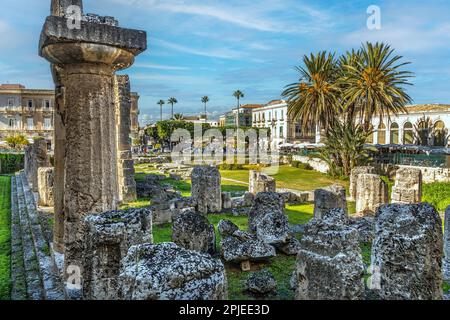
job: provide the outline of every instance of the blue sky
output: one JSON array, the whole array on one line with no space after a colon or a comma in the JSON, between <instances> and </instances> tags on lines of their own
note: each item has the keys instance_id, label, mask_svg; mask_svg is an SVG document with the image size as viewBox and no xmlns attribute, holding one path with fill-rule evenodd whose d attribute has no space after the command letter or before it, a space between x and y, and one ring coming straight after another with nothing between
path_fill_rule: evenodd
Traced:
<instances>
[{"instance_id":1,"label":"blue sky","mask_svg":"<svg viewBox=\"0 0 450 320\"><path fill-rule=\"evenodd\" d=\"M199 99L204 95L210 96L209 111L211 116L216 117L234 106L233 90L239 89L245 93L244 103L264 103L279 98L284 86L295 81L298 77L293 67L300 64L302 55L321 50L341 52L359 47L362 42L382 40L390 44L412 64L408 68L415 73L414 86L408 89L415 103L450 103L450 2L446 0L389 0L385 1L365 0L226 0L84 0L85 12L115 16L123 27L147 30L149 50L137 57L135 65L126 71L131 77L132 89L140 93L141 120L142 124L159 119L159 107L155 102L174 96L179 102L174 111L187 115L199 113L204 109ZM3 5L0 20L0 83L22 83L28 87L53 88L48 62L37 56L37 45L42 24L49 11L50 0L15 0ZM381 8L382 30L369 31L366 26L368 15L366 11L369 5L377 5ZM170 108L166 104L164 117L169 116Z\"/></svg>"}]
</instances>

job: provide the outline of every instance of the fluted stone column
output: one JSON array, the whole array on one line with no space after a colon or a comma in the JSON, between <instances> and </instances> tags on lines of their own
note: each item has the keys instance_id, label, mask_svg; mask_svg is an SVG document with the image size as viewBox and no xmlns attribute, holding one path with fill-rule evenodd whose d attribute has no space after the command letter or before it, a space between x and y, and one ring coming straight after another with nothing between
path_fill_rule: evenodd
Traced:
<instances>
[{"instance_id":1,"label":"fluted stone column","mask_svg":"<svg viewBox=\"0 0 450 320\"><path fill-rule=\"evenodd\" d=\"M134 169L134 163L132 157L130 138L131 128L131 100L130 83L128 75L115 76L116 122L118 156L117 160L118 172L119 196L119 201L127 203L132 202L136 200L136 183L134 179L135 170Z\"/></svg>"},{"instance_id":2,"label":"fluted stone column","mask_svg":"<svg viewBox=\"0 0 450 320\"><path fill-rule=\"evenodd\" d=\"M84 216L117 209L118 200L117 153L114 86L115 82L115 71L127 68L133 64L134 57L146 49L146 33L142 31L119 28L115 20L111 24L111 19L97 16L82 20L79 29L72 29L68 26L67 21L61 14L68 5L75 4L83 5L81 0L65 1L52 1L52 15L46 18L39 44L39 54L57 67L64 91L64 112L59 120L65 134L60 143L64 144L63 157L59 157L64 163L63 178L60 170L56 170L58 183L64 182L64 191L63 198L65 271L69 272L68 266L77 267L83 275L82 262L84 246L83 239ZM57 129L55 133L58 136L61 131Z\"/></svg>"},{"instance_id":3,"label":"fluted stone column","mask_svg":"<svg viewBox=\"0 0 450 320\"><path fill-rule=\"evenodd\" d=\"M356 212L360 214L369 215L369 216L374 215L380 206L389 203L388 194L388 188L387 184L383 181L379 175L373 174L359 174L358 179L356 201Z\"/></svg>"},{"instance_id":4,"label":"fluted stone column","mask_svg":"<svg viewBox=\"0 0 450 320\"><path fill-rule=\"evenodd\" d=\"M51 68L52 69L53 79L55 83L55 101L54 124L54 216L53 239L53 249L59 253L64 253L64 226L65 222L64 207L64 184L65 152L65 145L66 141L65 130L65 111L64 94L65 90L63 85L64 81L61 77L63 73L61 68L53 64Z\"/></svg>"}]
</instances>

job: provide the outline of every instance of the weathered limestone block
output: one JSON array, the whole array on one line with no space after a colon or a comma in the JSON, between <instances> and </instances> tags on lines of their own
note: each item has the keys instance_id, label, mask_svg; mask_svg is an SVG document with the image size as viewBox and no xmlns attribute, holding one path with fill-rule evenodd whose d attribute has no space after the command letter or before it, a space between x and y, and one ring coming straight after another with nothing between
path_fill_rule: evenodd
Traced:
<instances>
[{"instance_id":1,"label":"weathered limestone block","mask_svg":"<svg viewBox=\"0 0 450 320\"><path fill-rule=\"evenodd\" d=\"M444 238L444 254L443 271L444 279L449 282L450 282L450 206L446 209L445 216L445 222L444 231L445 229Z\"/></svg>"},{"instance_id":2,"label":"weathered limestone block","mask_svg":"<svg viewBox=\"0 0 450 320\"><path fill-rule=\"evenodd\" d=\"M362 243L370 243L373 241L375 234L375 221L374 217L352 217L348 219L348 224L359 231L359 241Z\"/></svg>"},{"instance_id":3,"label":"weathered limestone block","mask_svg":"<svg viewBox=\"0 0 450 320\"><path fill-rule=\"evenodd\" d=\"M332 209L339 208L343 209L346 214L347 211L346 191L344 187L336 184L329 187L324 188L315 190L314 195L314 219L321 219L324 214L328 211Z\"/></svg>"},{"instance_id":4,"label":"weathered limestone block","mask_svg":"<svg viewBox=\"0 0 450 320\"><path fill-rule=\"evenodd\" d=\"M135 201L137 197L136 192L136 183L134 177L135 172L134 167L134 163L132 157L130 133L131 135L131 93L129 75L116 75L114 84L115 96L116 129L117 135L117 151L118 158L117 158L119 193L119 200L122 202L129 203Z\"/></svg>"},{"instance_id":5,"label":"weathered limestone block","mask_svg":"<svg viewBox=\"0 0 450 320\"><path fill-rule=\"evenodd\" d=\"M442 299L442 272L441 267L443 250L442 229L442 220L432 205L424 204L415 205L387 205L379 208L376 219L375 236L372 249L372 269L379 273L380 285L379 295L382 299L399 300L431 300Z\"/></svg>"},{"instance_id":6,"label":"weathered limestone block","mask_svg":"<svg viewBox=\"0 0 450 320\"><path fill-rule=\"evenodd\" d=\"M276 183L275 179L269 176L268 175L258 171L251 170L249 173L249 192L255 195L260 192L276 192Z\"/></svg>"},{"instance_id":7,"label":"weathered limestone block","mask_svg":"<svg viewBox=\"0 0 450 320\"><path fill-rule=\"evenodd\" d=\"M119 279L119 285L121 289L121 299L128 300L224 300L228 299L226 272L223 264L219 259L214 259L209 255L187 250L179 247L173 243L165 243L156 245L148 244L135 246L130 249L127 256L122 261L122 267Z\"/></svg>"},{"instance_id":8,"label":"weathered limestone block","mask_svg":"<svg viewBox=\"0 0 450 320\"><path fill-rule=\"evenodd\" d=\"M55 16L59 16L62 17L66 16L68 7L73 5L78 6L81 10L82 12L83 8L82 0L51 0L51 14Z\"/></svg>"},{"instance_id":9,"label":"weathered limestone block","mask_svg":"<svg viewBox=\"0 0 450 320\"><path fill-rule=\"evenodd\" d=\"M276 256L276 252L274 247L258 239L253 235L247 232L239 230L238 226L227 220L221 220L218 225L218 230L221 236L221 254L225 261L230 262L239 263L245 261L264 261Z\"/></svg>"},{"instance_id":10,"label":"weathered limestone block","mask_svg":"<svg viewBox=\"0 0 450 320\"><path fill-rule=\"evenodd\" d=\"M399 168L396 173L395 184L392 189L392 203L409 204L420 203L422 200L422 174L421 170L417 169L407 168Z\"/></svg>"},{"instance_id":11,"label":"weathered limestone block","mask_svg":"<svg viewBox=\"0 0 450 320\"><path fill-rule=\"evenodd\" d=\"M118 299L119 291L118 280L121 264L121 260L126 256L130 246L153 242L152 231L152 212L148 209L131 209L126 211L113 211L86 217L84 227L83 275L84 281L83 287L84 297L90 300L111 300Z\"/></svg>"},{"instance_id":12,"label":"weathered limestone block","mask_svg":"<svg viewBox=\"0 0 450 320\"><path fill-rule=\"evenodd\" d=\"M222 192L222 205L223 209L231 209L232 207L232 202L231 193L227 192Z\"/></svg>"},{"instance_id":13,"label":"weathered limestone block","mask_svg":"<svg viewBox=\"0 0 450 320\"><path fill-rule=\"evenodd\" d=\"M291 238L288 219L284 211L284 200L279 194L271 192L261 192L256 195L254 204L249 213L249 232L255 234L258 239L268 244L276 246L281 246L289 242L290 238Z\"/></svg>"},{"instance_id":14,"label":"weathered limestone block","mask_svg":"<svg viewBox=\"0 0 450 320\"><path fill-rule=\"evenodd\" d=\"M253 206L255 197L255 195L249 192L245 192L245 193L243 196L239 197L235 197L231 199L231 207L235 209L244 208Z\"/></svg>"},{"instance_id":15,"label":"weathered limestone block","mask_svg":"<svg viewBox=\"0 0 450 320\"><path fill-rule=\"evenodd\" d=\"M375 215L376 211L380 206L388 203L388 188L387 184L383 181L379 175L371 174L360 174L358 177L357 193L356 200L356 212L366 215L371 216Z\"/></svg>"},{"instance_id":16,"label":"weathered limestone block","mask_svg":"<svg viewBox=\"0 0 450 320\"><path fill-rule=\"evenodd\" d=\"M101 23L82 21L79 29L74 30L63 15L67 4L82 4L82 1L54 1L51 8L51 15L46 18L41 34L39 46L39 55L58 67L58 79L54 79L57 88L63 88L64 112L58 114L62 119L65 133L64 142L64 169L64 231L65 271L70 265L82 266L83 231L84 216L116 209L118 201L117 158L116 132L115 121L114 76L116 71L131 67L136 56L147 49L146 35L144 31L120 28L106 20ZM62 181L61 172L56 170L55 181ZM55 142L60 138L55 136ZM56 136L60 133L55 131Z\"/></svg>"},{"instance_id":17,"label":"weathered limestone block","mask_svg":"<svg viewBox=\"0 0 450 320\"><path fill-rule=\"evenodd\" d=\"M30 145L25 148L24 170L28 181L33 191L34 192L38 192L38 168L43 167L50 167L51 165L49 159L47 155L47 141L44 139L37 139Z\"/></svg>"},{"instance_id":18,"label":"weathered limestone block","mask_svg":"<svg viewBox=\"0 0 450 320\"><path fill-rule=\"evenodd\" d=\"M277 292L277 282L272 273L266 269L261 271L251 273L246 282L245 286L247 291L257 294L272 294Z\"/></svg>"},{"instance_id":19,"label":"weathered limestone block","mask_svg":"<svg viewBox=\"0 0 450 320\"><path fill-rule=\"evenodd\" d=\"M213 255L215 252L215 231L213 226L204 215L197 213L191 210L186 211L178 214L173 218L172 237L173 242L183 248Z\"/></svg>"},{"instance_id":20,"label":"weathered limestone block","mask_svg":"<svg viewBox=\"0 0 450 320\"><path fill-rule=\"evenodd\" d=\"M361 174L376 174L376 170L374 167L366 166L362 166L360 167L356 167L351 171L350 180L350 195L351 199L356 200L357 193L358 177Z\"/></svg>"},{"instance_id":21,"label":"weathered limestone block","mask_svg":"<svg viewBox=\"0 0 450 320\"><path fill-rule=\"evenodd\" d=\"M218 213L222 211L221 176L218 168L209 166L198 166L193 169L191 177L192 185L192 197L196 199L197 205L197 211L203 214L214 213Z\"/></svg>"},{"instance_id":22,"label":"weathered limestone block","mask_svg":"<svg viewBox=\"0 0 450 320\"><path fill-rule=\"evenodd\" d=\"M296 268L292 277L291 284L295 290L295 299L300 300L356 300L364 298L364 266L358 239L358 231L347 225L347 213L342 209L335 209L325 213L322 219L314 219L306 226L304 235L300 242L301 248L298 254Z\"/></svg>"},{"instance_id":23,"label":"weathered limestone block","mask_svg":"<svg viewBox=\"0 0 450 320\"><path fill-rule=\"evenodd\" d=\"M42 167L38 169L38 180L39 202L39 206L54 207L54 167Z\"/></svg>"}]
</instances>

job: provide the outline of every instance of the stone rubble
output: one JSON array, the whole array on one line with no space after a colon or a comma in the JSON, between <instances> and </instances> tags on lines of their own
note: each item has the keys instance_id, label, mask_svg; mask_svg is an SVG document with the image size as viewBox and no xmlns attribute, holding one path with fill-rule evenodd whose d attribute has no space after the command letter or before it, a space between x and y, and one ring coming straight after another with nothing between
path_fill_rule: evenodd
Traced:
<instances>
[{"instance_id":1,"label":"stone rubble","mask_svg":"<svg viewBox=\"0 0 450 320\"><path fill-rule=\"evenodd\" d=\"M192 210L187 210L178 214L173 218L172 235L172 241L179 246L186 249L196 251L213 255L216 251L215 244L216 240L214 227L204 215L197 213Z\"/></svg>"},{"instance_id":2,"label":"stone rubble","mask_svg":"<svg viewBox=\"0 0 450 320\"><path fill-rule=\"evenodd\" d=\"M227 220L221 220L218 225L218 230L221 237L221 255L226 262L231 262L238 263L246 261L264 261L276 256L276 252L274 247L265 243L262 241L257 239L251 234L247 232L239 230L238 226Z\"/></svg>"},{"instance_id":3,"label":"stone rubble","mask_svg":"<svg viewBox=\"0 0 450 320\"><path fill-rule=\"evenodd\" d=\"M218 213L222 211L221 176L218 168L210 166L198 166L193 169L191 177L192 187L192 196L195 200L197 205L197 211L203 214L214 213Z\"/></svg>"},{"instance_id":4,"label":"stone rubble","mask_svg":"<svg viewBox=\"0 0 450 320\"><path fill-rule=\"evenodd\" d=\"M376 174L376 170L374 167L366 166L362 166L360 167L356 167L351 171L350 180L350 188L349 186L350 192L350 197L352 200L356 200L357 194L357 190L359 175L362 174Z\"/></svg>"},{"instance_id":5,"label":"stone rubble","mask_svg":"<svg viewBox=\"0 0 450 320\"><path fill-rule=\"evenodd\" d=\"M315 190L314 195L314 219L321 219L323 215L332 209L339 208L343 209L347 215L347 209L346 192L345 188L340 185L335 184L329 187L324 188Z\"/></svg>"},{"instance_id":6,"label":"stone rubble","mask_svg":"<svg viewBox=\"0 0 450 320\"><path fill-rule=\"evenodd\" d=\"M439 300L443 298L442 285L442 271L441 267L443 251L442 226L442 220L432 205L424 203L417 205L386 205L379 208L376 218L375 237L372 249L372 269L379 273L380 280L379 293L380 297L385 300Z\"/></svg>"},{"instance_id":7,"label":"stone rubble","mask_svg":"<svg viewBox=\"0 0 450 320\"><path fill-rule=\"evenodd\" d=\"M257 272L252 272L246 281L245 286L246 290L252 293L260 295L264 295L273 294L277 292L277 282L273 275L270 271L266 270L261 271Z\"/></svg>"},{"instance_id":8,"label":"stone rubble","mask_svg":"<svg viewBox=\"0 0 450 320\"><path fill-rule=\"evenodd\" d=\"M275 179L269 176L268 175L258 171L251 170L249 173L249 192L255 195L259 193L260 192L276 192L276 183Z\"/></svg>"},{"instance_id":9,"label":"stone rubble","mask_svg":"<svg viewBox=\"0 0 450 320\"><path fill-rule=\"evenodd\" d=\"M104 213L97 215L91 215L86 217L84 226L83 275L83 294L86 300L111 300L118 299L119 288L117 282L121 265L121 260L126 256L130 246L153 242L152 229L152 212L148 209L131 209L124 211L113 211Z\"/></svg>"},{"instance_id":10,"label":"stone rubble","mask_svg":"<svg viewBox=\"0 0 450 320\"><path fill-rule=\"evenodd\" d=\"M301 247L297 256L297 261L291 284L295 291L295 299L300 300L358 300L364 298L364 266L358 239L358 231L347 225L347 213L342 209L333 209L323 215L322 219L314 219L306 226L304 235L300 243Z\"/></svg>"},{"instance_id":11,"label":"stone rubble","mask_svg":"<svg viewBox=\"0 0 450 320\"><path fill-rule=\"evenodd\" d=\"M358 179L356 201L356 212L365 216L374 216L377 210L380 206L389 203L388 194L388 188L387 183L383 181L379 175L373 174L359 174Z\"/></svg>"},{"instance_id":12,"label":"stone rubble","mask_svg":"<svg viewBox=\"0 0 450 320\"><path fill-rule=\"evenodd\" d=\"M407 168L399 168L396 173L395 184L392 189L391 199L392 197L392 203L406 204L410 204L419 203L422 201L422 174L421 170L417 169Z\"/></svg>"},{"instance_id":13,"label":"stone rubble","mask_svg":"<svg viewBox=\"0 0 450 320\"><path fill-rule=\"evenodd\" d=\"M179 247L173 243L163 243L158 245L146 244L131 247L126 257L122 261L122 266L118 281L120 289L120 298L124 300L227 300L227 280L224 265L220 260L214 259L209 255L187 250Z\"/></svg>"}]
</instances>

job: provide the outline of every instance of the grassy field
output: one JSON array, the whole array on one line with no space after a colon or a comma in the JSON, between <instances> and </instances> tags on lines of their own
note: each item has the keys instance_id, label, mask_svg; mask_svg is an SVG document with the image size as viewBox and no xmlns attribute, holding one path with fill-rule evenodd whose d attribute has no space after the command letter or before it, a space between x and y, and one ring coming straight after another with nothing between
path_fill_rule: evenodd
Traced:
<instances>
[{"instance_id":1,"label":"grassy field","mask_svg":"<svg viewBox=\"0 0 450 320\"><path fill-rule=\"evenodd\" d=\"M11 246L10 241L11 237L10 228L10 204L11 176L0 176L0 300L10 300L10 262Z\"/></svg>"}]
</instances>

